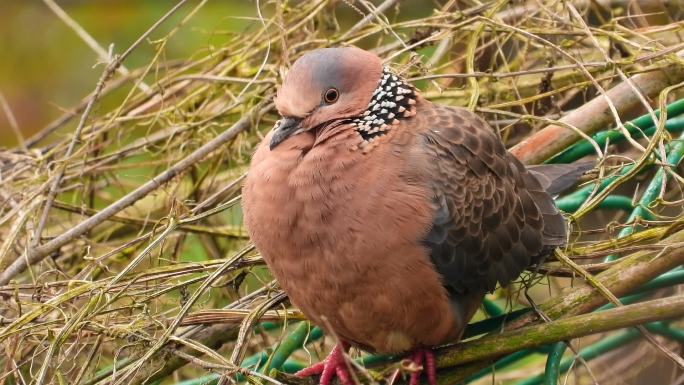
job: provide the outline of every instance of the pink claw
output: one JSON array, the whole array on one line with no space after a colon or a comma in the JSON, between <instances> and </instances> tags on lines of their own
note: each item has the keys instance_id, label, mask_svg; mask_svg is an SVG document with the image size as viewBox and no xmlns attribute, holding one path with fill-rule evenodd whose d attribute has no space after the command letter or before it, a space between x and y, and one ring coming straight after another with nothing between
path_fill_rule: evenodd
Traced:
<instances>
[{"instance_id":1,"label":"pink claw","mask_svg":"<svg viewBox=\"0 0 684 385\"><path fill-rule=\"evenodd\" d=\"M343 343L335 346L326 359L322 362L313 365L294 374L299 377L306 377L320 374L319 385L330 385L335 374L343 385L354 385L344 359L344 351L349 348Z\"/></svg>"},{"instance_id":2,"label":"pink claw","mask_svg":"<svg viewBox=\"0 0 684 385\"><path fill-rule=\"evenodd\" d=\"M411 373L410 378L409 385L419 385L420 379L420 375L425 371L430 385L437 385L436 374L436 367L434 353L428 349L416 349L411 356L411 361L419 367L420 369ZM425 365L422 364L424 360Z\"/></svg>"}]
</instances>

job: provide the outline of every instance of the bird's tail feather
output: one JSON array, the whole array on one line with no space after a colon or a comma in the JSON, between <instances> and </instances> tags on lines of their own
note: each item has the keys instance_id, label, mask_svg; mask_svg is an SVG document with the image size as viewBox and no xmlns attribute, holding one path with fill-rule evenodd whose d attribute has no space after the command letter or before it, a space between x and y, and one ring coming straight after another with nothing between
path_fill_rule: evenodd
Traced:
<instances>
[{"instance_id":1,"label":"bird's tail feather","mask_svg":"<svg viewBox=\"0 0 684 385\"><path fill-rule=\"evenodd\" d=\"M566 190L574 185L584 173L594 167L594 162L581 162L583 163L563 164L550 164L527 166L528 171L536 178L549 195L554 196Z\"/></svg>"}]
</instances>

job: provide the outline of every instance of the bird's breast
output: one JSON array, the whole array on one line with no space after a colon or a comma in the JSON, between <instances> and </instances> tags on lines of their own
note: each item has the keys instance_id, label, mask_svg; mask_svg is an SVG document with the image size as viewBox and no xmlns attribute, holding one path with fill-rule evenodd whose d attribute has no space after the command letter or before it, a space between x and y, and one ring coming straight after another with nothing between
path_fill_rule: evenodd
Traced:
<instances>
[{"instance_id":1,"label":"bird's breast","mask_svg":"<svg viewBox=\"0 0 684 385\"><path fill-rule=\"evenodd\" d=\"M374 205L361 197L373 194L374 184L369 178L373 171L370 163L365 162L364 155L353 152L341 145L307 147L288 142L289 147L271 152L266 146L261 146L256 153L246 180L243 197L248 228L257 227L260 231L254 231L255 242L264 244L260 250L278 246L292 251L324 246L329 249L342 247L341 238L349 237L359 230L365 211ZM309 253L296 258L312 257Z\"/></svg>"},{"instance_id":2,"label":"bird's breast","mask_svg":"<svg viewBox=\"0 0 684 385\"><path fill-rule=\"evenodd\" d=\"M330 327L344 338L375 350L396 352L410 349L418 345L436 344L452 332L453 324L445 291L430 261L422 241L430 226L434 210L427 184L403 155L395 151L354 152L344 145L314 146L305 152L293 147L271 152L263 146L257 151L244 186L243 203L246 224L252 239L274 275L295 305L317 324Z\"/></svg>"}]
</instances>

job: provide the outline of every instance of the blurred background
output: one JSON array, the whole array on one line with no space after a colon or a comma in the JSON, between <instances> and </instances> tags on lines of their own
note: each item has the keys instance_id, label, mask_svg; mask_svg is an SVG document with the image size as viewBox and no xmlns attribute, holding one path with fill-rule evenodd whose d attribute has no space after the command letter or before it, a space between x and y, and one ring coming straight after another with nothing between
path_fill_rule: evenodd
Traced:
<instances>
[{"instance_id":1,"label":"blurred background","mask_svg":"<svg viewBox=\"0 0 684 385\"><path fill-rule=\"evenodd\" d=\"M0 5L0 89L13 113L23 136L28 137L76 104L93 89L103 69L100 58L41 0L1 0ZM80 25L107 51L113 43L115 52L121 53L176 2L168 0L147 1L143 0L58 0L57 4ZM167 59L187 58L200 51L205 52L224 43L229 35L246 29L256 15L254 2L242 0L208 2L168 44L165 52ZM128 68L136 68L149 62L154 53L152 44L143 44L140 49L135 50L125 64ZM0 114L0 146L11 146L17 143L17 139L10 128L6 113ZM153 36L163 36L182 18L183 14L177 14Z\"/></svg>"},{"instance_id":2,"label":"blurred background","mask_svg":"<svg viewBox=\"0 0 684 385\"><path fill-rule=\"evenodd\" d=\"M22 135L29 137L83 99L94 87L103 69L97 54L41 0L0 0L0 94L4 95ZM167 0L96 0L55 0L59 6L106 50L113 44L115 53L121 53L177 1ZM255 0L222 0L207 2L168 43L164 53L166 60L187 59L210 52L224 43L233 35L247 30L258 21ZM153 40L134 51L124 64L128 68L138 68L150 62L154 53ZM435 5L430 1L411 0L402 2L403 18L416 17L429 14ZM17 137L10 128L5 111L0 114L0 147L17 145ZM354 23L360 17L353 9L341 0L336 8L336 16L341 25ZM164 37L184 16L178 13L152 35ZM117 103L109 104L105 101L102 107L111 107ZM270 7L265 7L266 17Z\"/></svg>"}]
</instances>

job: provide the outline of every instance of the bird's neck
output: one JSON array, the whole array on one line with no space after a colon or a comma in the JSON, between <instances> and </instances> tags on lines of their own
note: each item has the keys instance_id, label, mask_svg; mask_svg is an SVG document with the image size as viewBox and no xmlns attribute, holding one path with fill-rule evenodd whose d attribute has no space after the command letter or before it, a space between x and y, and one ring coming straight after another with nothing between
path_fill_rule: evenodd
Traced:
<instances>
[{"instance_id":1,"label":"bird's neck","mask_svg":"<svg viewBox=\"0 0 684 385\"><path fill-rule=\"evenodd\" d=\"M397 75L392 72L388 67L384 67L383 72L376 88L366 109L359 117L352 120L358 133L364 141L371 142L378 137L385 135L394 127L398 125L402 119L408 118L415 115L415 105L418 98L417 90L413 86Z\"/></svg>"}]
</instances>

